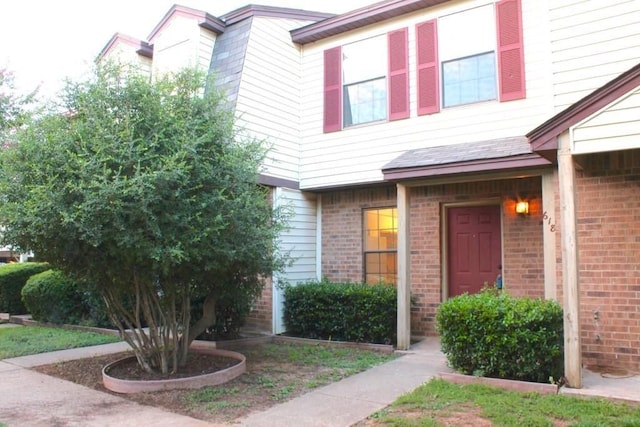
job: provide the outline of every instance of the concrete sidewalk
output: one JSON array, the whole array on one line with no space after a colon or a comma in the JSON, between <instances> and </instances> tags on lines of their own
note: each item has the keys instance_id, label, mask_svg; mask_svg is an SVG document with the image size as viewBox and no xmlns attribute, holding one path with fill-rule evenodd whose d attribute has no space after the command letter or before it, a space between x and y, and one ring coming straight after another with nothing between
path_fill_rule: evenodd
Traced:
<instances>
[{"instance_id":1,"label":"concrete sidewalk","mask_svg":"<svg viewBox=\"0 0 640 427\"><path fill-rule=\"evenodd\" d=\"M101 392L32 371L29 367L82 357L118 352L126 348L124 342L71 350L0 360L0 422L9 426L59 427L78 426L212 426L209 423L131 402L124 398ZM451 372L441 351L438 339L430 338L412 346L402 357L340 381L312 391L304 395L261 412L254 413L234 424L249 427L325 426L330 427L347 427L382 409L401 395L412 390L442 372ZM570 394L599 396L640 402L640 377L608 378L585 370L584 388L579 390L561 389L561 393Z\"/></svg>"}]
</instances>

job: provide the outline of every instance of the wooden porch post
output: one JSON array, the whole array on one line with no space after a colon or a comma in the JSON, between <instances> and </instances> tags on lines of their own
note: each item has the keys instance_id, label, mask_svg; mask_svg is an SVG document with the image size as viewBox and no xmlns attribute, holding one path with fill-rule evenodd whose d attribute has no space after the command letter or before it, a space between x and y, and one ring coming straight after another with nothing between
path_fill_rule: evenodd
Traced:
<instances>
[{"instance_id":1,"label":"wooden porch post","mask_svg":"<svg viewBox=\"0 0 640 427\"><path fill-rule=\"evenodd\" d=\"M397 202L398 224L397 270L397 288L398 292L397 297L397 348L400 350L407 350L410 346L410 292L411 288L410 283L410 259L409 236L409 209L410 189L403 184L397 184Z\"/></svg>"},{"instance_id":2,"label":"wooden porch post","mask_svg":"<svg viewBox=\"0 0 640 427\"><path fill-rule=\"evenodd\" d=\"M558 137L558 166L560 209L560 229L561 235L564 323L564 348L565 356L564 360L565 374L569 386L575 388L582 388L582 367L580 325L580 303L578 259L576 210L575 199L575 167L571 153L569 132L566 131Z\"/></svg>"},{"instance_id":3,"label":"wooden porch post","mask_svg":"<svg viewBox=\"0 0 640 427\"><path fill-rule=\"evenodd\" d=\"M556 261L556 236L555 223L556 219L555 186L554 179L555 175L554 171L544 172L541 178L542 182L542 200L543 222L543 238L544 284L544 291L545 299L557 300Z\"/></svg>"}]
</instances>

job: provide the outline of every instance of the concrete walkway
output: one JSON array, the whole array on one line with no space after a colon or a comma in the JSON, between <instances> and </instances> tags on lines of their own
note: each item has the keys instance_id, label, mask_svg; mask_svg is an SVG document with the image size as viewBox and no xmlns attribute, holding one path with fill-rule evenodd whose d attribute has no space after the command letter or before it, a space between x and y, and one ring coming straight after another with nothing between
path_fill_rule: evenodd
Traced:
<instances>
[{"instance_id":1,"label":"concrete walkway","mask_svg":"<svg viewBox=\"0 0 640 427\"><path fill-rule=\"evenodd\" d=\"M179 426L192 427L213 425L204 422L151 407L137 404L120 397L94 390L32 371L29 367L77 358L119 352L127 347L123 342L72 350L67 350L0 361L0 422L9 426L31 427L50 426L64 427L79 426ZM364 419L372 413L385 407L401 395L408 392L442 372L452 372L447 367L437 339L431 338L414 345L401 357L367 371L315 390L290 401L275 406L265 411L252 414L235 424L250 427L275 426L279 427L308 426L346 427ZM562 389L561 393L601 396L640 402L640 376L613 379L585 371L584 388L580 390Z\"/></svg>"}]
</instances>

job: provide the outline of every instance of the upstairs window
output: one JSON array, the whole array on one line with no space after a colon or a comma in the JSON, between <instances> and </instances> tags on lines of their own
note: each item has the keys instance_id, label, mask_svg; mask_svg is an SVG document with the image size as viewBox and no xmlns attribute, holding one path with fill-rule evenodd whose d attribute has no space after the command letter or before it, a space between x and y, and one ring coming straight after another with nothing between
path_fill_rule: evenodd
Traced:
<instances>
[{"instance_id":1,"label":"upstairs window","mask_svg":"<svg viewBox=\"0 0 640 427\"><path fill-rule=\"evenodd\" d=\"M407 28L330 49L324 52L324 132L337 131L351 126L378 121L403 119L409 116L407 36Z\"/></svg>"},{"instance_id":2,"label":"upstairs window","mask_svg":"<svg viewBox=\"0 0 640 427\"><path fill-rule=\"evenodd\" d=\"M438 113L441 108L497 99L501 102L525 98L525 77L521 13L521 0L502 0L495 3L439 17L416 25L417 87L418 115Z\"/></svg>"},{"instance_id":3,"label":"upstairs window","mask_svg":"<svg viewBox=\"0 0 640 427\"><path fill-rule=\"evenodd\" d=\"M445 16L440 18L438 24L439 55L442 62L442 83L443 107L447 107L497 99L496 74L496 31L493 5L488 5Z\"/></svg>"},{"instance_id":4,"label":"upstairs window","mask_svg":"<svg viewBox=\"0 0 640 427\"><path fill-rule=\"evenodd\" d=\"M387 58L385 54L387 50L387 41L384 35L342 46L343 101L343 127L375 121L387 119L387 85L386 81L387 65Z\"/></svg>"},{"instance_id":5,"label":"upstairs window","mask_svg":"<svg viewBox=\"0 0 640 427\"><path fill-rule=\"evenodd\" d=\"M397 235L398 231L397 222L397 208L384 208L380 209L368 209L364 211L364 279L367 284L376 284L382 282L390 284L396 284L397 276Z\"/></svg>"}]
</instances>

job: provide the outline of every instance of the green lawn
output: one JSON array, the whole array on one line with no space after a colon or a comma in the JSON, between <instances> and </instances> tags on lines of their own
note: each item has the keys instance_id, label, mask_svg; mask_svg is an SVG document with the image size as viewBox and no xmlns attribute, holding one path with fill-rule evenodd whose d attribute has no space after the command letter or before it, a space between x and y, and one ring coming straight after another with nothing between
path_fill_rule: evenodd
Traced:
<instances>
[{"instance_id":1,"label":"green lawn","mask_svg":"<svg viewBox=\"0 0 640 427\"><path fill-rule=\"evenodd\" d=\"M600 426L623 427L640 426L640 406L614 402L603 399L582 398L563 395L541 395L537 393L520 393L477 384L463 385L452 384L442 380L434 379L410 393L401 397L390 406L376 413L370 418L374 425L402 427L413 426L474 425L486 420L490 421L491 425L527 427L532 426L574 426L591 427ZM466 424L451 423L453 419Z\"/></svg>"},{"instance_id":2,"label":"green lawn","mask_svg":"<svg viewBox=\"0 0 640 427\"><path fill-rule=\"evenodd\" d=\"M64 349L75 348L120 341L120 337L90 332L75 331L63 329L35 326L21 326L19 327L0 328L0 359L3 359Z\"/></svg>"}]
</instances>

